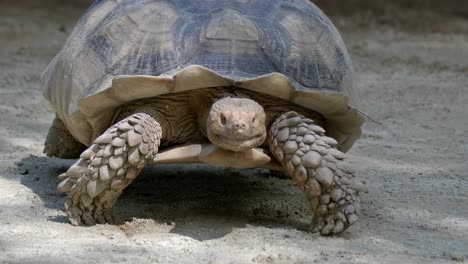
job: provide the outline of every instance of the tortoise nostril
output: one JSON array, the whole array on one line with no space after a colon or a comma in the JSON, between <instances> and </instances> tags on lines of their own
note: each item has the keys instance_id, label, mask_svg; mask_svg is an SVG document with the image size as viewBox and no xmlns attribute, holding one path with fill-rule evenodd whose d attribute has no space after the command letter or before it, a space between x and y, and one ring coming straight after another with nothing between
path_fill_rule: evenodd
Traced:
<instances>
[{"instance_id":1,"label":"tortoise nostril","mask_svg":"<svg viewBox=\"0 0 468 264\"><path fill-rule=\"evenodd\" d=\"M235 128L238 129L245 130L246 128L246 124L242 122L239 122L235 123Z\"/></svg>"}]
</instances>

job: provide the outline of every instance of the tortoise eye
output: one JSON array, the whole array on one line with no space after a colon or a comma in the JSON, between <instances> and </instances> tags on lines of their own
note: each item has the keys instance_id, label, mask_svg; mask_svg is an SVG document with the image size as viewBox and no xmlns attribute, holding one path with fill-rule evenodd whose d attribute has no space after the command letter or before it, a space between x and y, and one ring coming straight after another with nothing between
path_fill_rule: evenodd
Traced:
<instances>
[{"instance_id":1,"label":"tortoise eye","mask_svg":"<svg viewBox=\"0 0 468 264\"><path fill-rule=\"evenodd\" d=\"M256 117L255 116L252 120L252 123L256 121Z\"/></svg>"},{"instance_id":2,"label":"tortoise eye","mask_svg":"<svg viewBox=\"0 0 468 264\"><path fill-rule=\"evenodd\" d=\"M225 115L223 114L221 114L220 119L221 124L224 125L225 125L227 121Z\"/></svg>"}]
</instances>

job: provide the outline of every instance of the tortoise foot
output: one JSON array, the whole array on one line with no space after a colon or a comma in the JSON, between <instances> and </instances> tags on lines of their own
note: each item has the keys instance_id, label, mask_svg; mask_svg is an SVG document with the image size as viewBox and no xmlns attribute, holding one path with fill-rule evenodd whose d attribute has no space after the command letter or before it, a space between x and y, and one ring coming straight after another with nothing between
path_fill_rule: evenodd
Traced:
<instances>
[{"instance_id":1,"label":"tortoise foot","mask_svg":"<svg viewBox=\"0 0 468 264\"><path fill-rule=\"evenodd\" d=\"M319 206L314 206L318 203L315 201L311 202L315 211L313 220L314 228L323 235L329 235L338 234L345 230L358 220L358 215L360 212L360 204L355 192L343 186L334 185L336 186L322 192L318 200Z\"/></svg>"},{"instance_id":2,"label":"tortoise foot","mask_svg":"<svg viewBox=\"0 0 468 264\"><path fill-rule=\"evenodd\" d=\"M57 117L53 121L52 125L49 130L44 146L43 153L50 157L57 157L61 158L70 159L78 158L80 154L86 147L86 146L76 140L70 133L63 122Z\"/></svg>"},{"instance_id":3,"label":"tortoise foot","mask_svg":"<svg viewBox=\"0 0 468 264\"><path fill-rule=\"evenodd\" d=\"M91 226L97 224L115 224L115 219L112 213L111 208L104 209L100 204L96 203L87 207L84 206L80 203L73 203L73 199L67 199L65 206L67 216L71 224L77 226L82 225ZM71 204L71 206L67 206L67 204Z\"/></svg>"}]
</instances>

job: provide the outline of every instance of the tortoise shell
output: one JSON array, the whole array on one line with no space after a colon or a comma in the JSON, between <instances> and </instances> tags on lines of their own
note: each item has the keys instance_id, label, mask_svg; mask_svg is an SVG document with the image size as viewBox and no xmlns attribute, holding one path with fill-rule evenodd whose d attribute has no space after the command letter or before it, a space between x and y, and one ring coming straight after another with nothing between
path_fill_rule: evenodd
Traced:
<instances>
[{"instance_id":1,"label":"tortoise shell","mask_svg":"<svg viewBox=\"0 0 468 264\"><path fill-rule=\"evenodd\" d=\"M332 23L314 4L306 0L196 0L114 0L110 1L96 1L81 18L61 50L45 70L41 78L45 98L51 103L74 137L84 144L89 146L95 138L109 127L119 106L133 100L165 94L197 89L222 86L247 89L281 98L321 113L326 120L326 131L339 142L339 149L346 151L360 135L363 116L351 106L355 77L347 50L338 32Z\"/></svg>"}]
</instances>

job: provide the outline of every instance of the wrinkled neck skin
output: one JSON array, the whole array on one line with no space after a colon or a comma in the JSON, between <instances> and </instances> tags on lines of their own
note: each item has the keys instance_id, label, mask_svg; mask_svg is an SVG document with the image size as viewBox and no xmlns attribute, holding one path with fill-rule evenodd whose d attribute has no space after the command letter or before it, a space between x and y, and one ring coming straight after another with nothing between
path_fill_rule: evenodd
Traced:
<instances>
[{"instance_id":1,"label":"wrinkled neck skin","mask_svg":"<svg viewBox=\"0 0 468 264\"><path fill-rule=\"evenodd\" d=\"M264 109L256 102L250 99L244 98L227 97L218 100L214 102L206 116L206 135L210 142L224 149L239 152L248 150L262 145L266 137L266 115Z\"/></svg>"}]
</instances>

